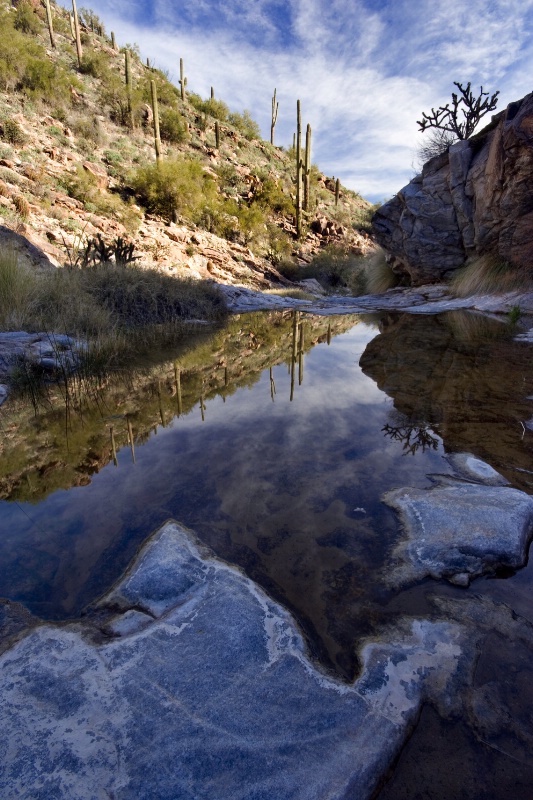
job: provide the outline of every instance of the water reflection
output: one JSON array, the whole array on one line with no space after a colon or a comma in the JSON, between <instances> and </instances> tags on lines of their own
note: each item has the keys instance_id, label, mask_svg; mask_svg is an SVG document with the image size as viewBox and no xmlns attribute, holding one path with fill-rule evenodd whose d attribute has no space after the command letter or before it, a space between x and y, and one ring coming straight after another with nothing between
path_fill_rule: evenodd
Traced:
<instances>
[{"instance_id":1,"label":"water reflection","mask_svg":"<svg viewBox=\"0 0 533 800\"><path fill-rule=\"evenodd\" d=\"M489 463L517 487L529 492L533 490L532 436L526 427L533 413L533 369L531 346L513 341L511 330L501 322L465 312L453 312L448 314L425 318L406 315L388 315L380 322L380 334L369 343L361 359L361 367L393 401L395 409L401 416L400 430L396 432L397 422L391 420L384 430L384 434L405 437L404 442L414 442L421 422L423 432L421 441L427 441L427 426L442 439L446 451L470 452Z\"/></svg>"},{"instance_id":2,"label":"water reflection","mask_svg":"<svg viewBox=\"0 0 533 800\"><path fill-rule=\"evenodd\" d=\"M393 613L406 613L400 597L391 612L390 593L375 581L399 533L393 512L380 502L381 493L395 486L429 486L428 473L448 471L443 448L472 451L501 470L501 462L518 463L529 454L531 432L518 441L522 450L507 459L517 415L524 419L530 380L520 383L511 365L524 369L524 346L512 343L498 324L483 333L457 317L380 317L380 331L365 318L322 318L285 313L235 317L224 331L204 337L187 351L122 381L109 380L96 397L81 398L70 410L68 435L65 439L65 408L52 397L37 417L23 402L2 407L3 440L0 479L2 524L0 594L25 602L35 613L52 618L77 614L121 574L146 536L170 516L189 526L220 556L238 565L296 613L318 655L341 674L350 677L356 668L354 641ZM494 442L486 446L482 425L470 424L474 408L478 418L497 426L501 453ZM494 379L502 357L512 375Z\"/></svg>"}]
</instances>

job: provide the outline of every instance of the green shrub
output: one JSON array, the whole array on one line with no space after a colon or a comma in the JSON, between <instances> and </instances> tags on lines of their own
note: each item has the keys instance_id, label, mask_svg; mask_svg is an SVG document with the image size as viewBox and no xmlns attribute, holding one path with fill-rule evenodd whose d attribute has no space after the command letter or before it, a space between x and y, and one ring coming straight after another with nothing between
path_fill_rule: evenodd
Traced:
<instances>
[{"instance_id":1,"label":"green shrub","mask_svg":"<svg viewBox=\"0 0 533 800\"><path fill-rule=\"evenodd\" d=\"M32 6L27 0L23 0L18 6L15 12L13 24L15 29L25 34L29 34L36 35L41 30L41 23Z\"/></svg>"},{"instance_id":2,"label":"green shrub","mask_svg":"<svg viewBox=\"0 0 533 800\"><path fill-rule=\"evenodd\" d=\"M295 214L295 209L293 201L288 193L284 193L278 182L271 178L267 178L256 193L253 200L263 208L271 210L286 216L290 216Z\"/></svg>"},{"instance_id":3,"label":"green shrub","mask_svg":"<svg viewBox=\"0 0 533 800\"><path fill-rule=\"evenodd\" d=\"M161 139L173 144L180 144L186 141L188 137L188 132L186 123L183 117L177 110L170 108L163 108L160 115L160 133Z\"/></svg>"},{"instance_id":4,"label":"green shrub","mask_svg":"<svg viewBox=\"0 0 533 800\"><path fill-rule=\"evenodd\" d=\"M109 59L104 53L96 51L86 51L83 55L81 62L79 65L79 71L83 74L102 79L106 77L109 71Z\"/></svg>"},{"instance_id":5,"label":"green shrub","mask_svg":"<svg viewBox=\"0 0 533 800\"><path fill-rule=\"evenodd\" d=\"M16 120L9 118L1 123L2 138L11 144L16 145L21 145L25 144L28 138Z\"/></svg>"},{"instance_id":6,"label":"green shrub","mask_svg":"<svg viewBox=\"0 0 533 800\"><path fill-rule=\"evenodd\" d=\"M229 109L223 101L212 98L206 100L194 101L193 104L194 108L200 113L205 115L210 116L223 122L227 121L229 117Z\"/></svg>"},{"instance_id":7,"label":"green shrub","mask_svg":"<svg viewBox=\"0 0 533 800\"><path fill-rule=\"evenodd\" d=\"M261 131L258 123L253 120L249 111L245 110L241 113L233 112L228 115L228 123L238 130L247 140L260 139L261 137Z\"/></svg>"},{"instance_id":8,"label":"green shrub","mask_svg":"<svg viewBox=\"0 0 533 800\"><path fill-rule=\"evenodd\" d=\"M212 178L205 173L198 161L183 158L161 161L159 165L154 164L139 168L131 178L131 186L150 212L159 214L170 221L177 212L193 220L198 216L202 209L216 194L216 186Z\"/></svg>"}]
</instances>

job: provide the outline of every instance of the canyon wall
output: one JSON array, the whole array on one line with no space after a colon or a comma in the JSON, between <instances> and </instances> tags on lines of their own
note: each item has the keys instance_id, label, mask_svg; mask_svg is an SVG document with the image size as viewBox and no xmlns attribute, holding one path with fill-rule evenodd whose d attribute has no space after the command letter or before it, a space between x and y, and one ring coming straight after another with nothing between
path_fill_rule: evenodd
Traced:
<instances>
[{"instance_id":1,"label":"canyon wall","mask_svg":"<svg viewBox=\"0 0 533 800\"><path fill-rule=\"evenodd\" d=\"M449 151L428 161L419 174L393 198L378 210L373 219L374 238L388 253L393 270L416 285L449 279L455 270L472 258L486 254L491 254L517 268L528 270L533 264L533 92L492 118L491 124L468 140L460 141L450 147Z\"/></svg>"}]
</instances>

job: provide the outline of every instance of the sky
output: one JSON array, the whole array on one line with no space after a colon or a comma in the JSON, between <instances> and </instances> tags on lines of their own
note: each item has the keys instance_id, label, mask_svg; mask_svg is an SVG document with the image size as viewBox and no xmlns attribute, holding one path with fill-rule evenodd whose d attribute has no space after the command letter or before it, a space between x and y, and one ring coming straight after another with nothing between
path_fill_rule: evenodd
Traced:
<instances>
[{"instance_id":1,"label":"sky","mask_svg":"<svg viewBox=\"0 0 533 800\"><path fill-rule=\"evenodd\" d=\"M108 33L114 31L119 45L138 43L143 59L168 72L173 83L179 81L179 59L183 57L189 89L207 98L211 88L234 111L249 110L261 127L264 139L269 139L272 96L276 87L279 109L275 144L291 146L296 124L296 100L301 101L303 127L312 124L313 160L328 176L339 177L342 183L375 203L391 197L417 173L417 147L424 141L416 123L422 113L449 101L455 80L492 93L500 91L498 111L533 90L533 0L394 0L174 0L78 0L99 15Z\"/></svg>"}]
</instances>

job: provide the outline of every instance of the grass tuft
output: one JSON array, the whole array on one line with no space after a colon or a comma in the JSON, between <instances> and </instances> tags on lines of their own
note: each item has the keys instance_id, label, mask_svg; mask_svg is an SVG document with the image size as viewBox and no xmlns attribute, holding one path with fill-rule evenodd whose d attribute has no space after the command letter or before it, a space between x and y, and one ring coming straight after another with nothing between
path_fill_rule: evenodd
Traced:
<instances>
[{"instance_id":1,"label":"grass tuft","mask_svg":"<svg viewBox=\"0 0 533 800\"><path fill-rule=\"evenodd\" d=\"M533 287L533 278L523 270L516 269L495 255L485 254L473 260L464 267L456 271L450 283L450 290L455 296L464 297L473 295L494 294L505 293L515 291L531 291Z\"/></svg>"}]
</instances>

